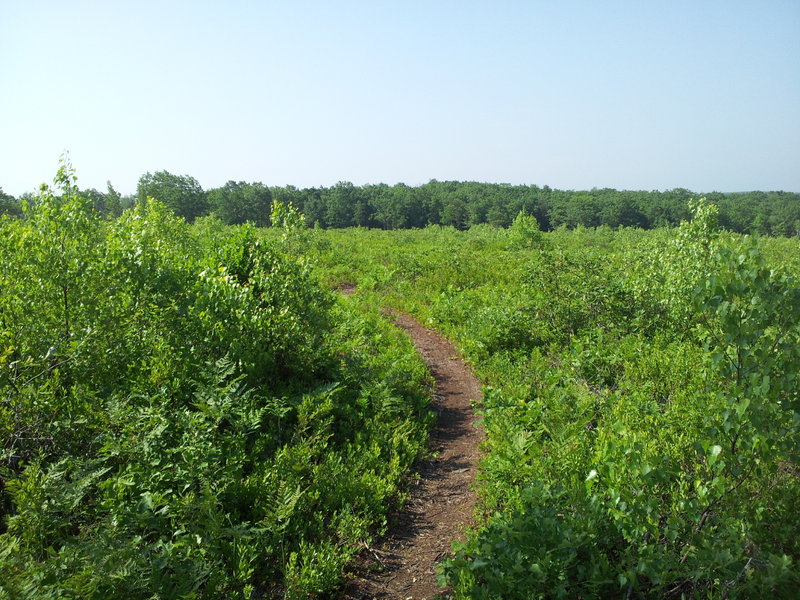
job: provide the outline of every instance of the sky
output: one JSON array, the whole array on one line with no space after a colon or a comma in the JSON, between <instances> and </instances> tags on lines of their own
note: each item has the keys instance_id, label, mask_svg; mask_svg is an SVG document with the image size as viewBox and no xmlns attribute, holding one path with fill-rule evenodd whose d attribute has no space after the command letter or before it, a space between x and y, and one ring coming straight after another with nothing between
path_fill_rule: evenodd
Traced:
<instances>
[{"instance_id":1,"label":"sky","mask_svg":"<svg viewBox=\"0 0 800 600\"><path fill-rule=\"evenodd\" d=\"M51 181L66 150L82 187L105 191L108 180L123 194L132 194L141 175L162 170L195 177L206 190L231 180L303 187L335 185L338 181L418 185L433 179L545 185L561 189L689 189L696 192L766 190L800 191L800 0L686 1L447 1L204 1L138 0L134 2L0 0L0 189L17 196Z\"/></svg>"}]
</instances>

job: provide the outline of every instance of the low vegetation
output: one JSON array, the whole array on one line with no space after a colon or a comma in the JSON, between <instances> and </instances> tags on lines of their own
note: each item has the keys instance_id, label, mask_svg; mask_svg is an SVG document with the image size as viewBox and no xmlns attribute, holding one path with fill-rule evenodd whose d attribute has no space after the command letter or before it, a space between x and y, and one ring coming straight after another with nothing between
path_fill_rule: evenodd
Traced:
<instances>
[{"instance_id":1,"label":"low vegetation","mask_svg":"<svg viewBox=\"0 0 800 600\"><path fill-rule=\"evenodd\" d=\"M469 221L402 231L312 229L278 190L232 183L207 197L190 181L178 182L194 194L191 214L147 196L125 211L118 194L112 210L99 210L98 199L78 191L70 168L62 166L52 188L21 202L8 200L0 231L0 598L303 598L333 595L347 563L386 523L387 513L403 499L403 478L423 448L432 417L427 407L428 374L409 342L379 312L381 302L407 311L454 340L485 383L481 416L488 435L481 471L478 525L439 573L459 599L792 597L800 583L800 470L798 448L800 421L800 250L797 239L749 238L720 229L718 204L693 200L680 227L651 230L575 225L543 233L541 215L523 205L499 227ZM247 219L249 202L259 202L262 228L221 222ZM356 284L360 292L346 301L331 290L342 284ZM155 191L168 177L158 173L146 181ZM339 185L340 206L357 210ZM548 229L559 204L550 203Z\"/></svg>"},{"instance_id":2,"label":"low vegetation","mask_svg":"<svg viewBox=\"0 0 800 600\"><path fill-rule=\"evenodd\" d=\"M674 230L579 229L542 235L524 215L507 230L479 227L466 232L437 227L414 232L328 231L333 250L324 255L328 273L380 292L389 302L408 310L456 340L486 383L483 417L488 437L480 484L483 501L480 526L442 569L442 581L454 586L457 598L496 599L603 597L791 597L796 591L800 553L798 455L800 344L800 272L780 240L753 240L719 232L715 207L698 202L693 220Z\"/></svg>"},{"instance_id":3,"label":"low vegetation","mask_svg":"<svg viewBox=\"0 0 800 600\"><path fill-rule=\"evenodd\" d=\"M144 202L113 222L104 222L77 193L67 168L60 171L56 191L46 190L24 209L24 219L0 219L0 337L0 598L250 598L256 596L300 598L328 590L338 582L343 566L385 522L386 514L402 495L401 478L423 446L429 421L426 405L427 372L408 341L372 310L344 303L317 282L307 258L287 252L293 241L290 229L282 239L261 241L250 226L231 230L208 220L192 228L155 201Z\"/></svg>"}]
</instances>

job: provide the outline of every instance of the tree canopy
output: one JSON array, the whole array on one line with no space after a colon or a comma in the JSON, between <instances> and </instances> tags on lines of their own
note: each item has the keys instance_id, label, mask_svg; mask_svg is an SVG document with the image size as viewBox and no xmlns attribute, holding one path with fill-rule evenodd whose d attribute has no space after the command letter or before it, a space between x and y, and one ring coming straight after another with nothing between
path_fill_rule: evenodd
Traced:
<instances>
[{"instance_id":1,"label":"tree canopy","mask_svg":"<svg viewBox=\"0 0 800 600\"><path fill-rule=\"evenodd\" d=\"M142 176L139 180L137 188L137 198L139 202L144 203L148 197L157 199L169 208L176 215L184 218L190 222L207 213L208 205L205 193L196 179L187 175L175 175L165 171L159 171L153 174L149 172Z\"/></svg>"},{"instance_id":2,"label":"tree canopy","mask_svg":"<svg viewBox=\"0 0 800 600\"><path fill-rule=\"evenodd\" d=\"M699 195L685 188L660 191L619 190L608 188L585 190L558 190L547 186L498 184L466 181L432 181L418 186L377 184L358 186L345 180L330 187L298 188L294 186L272 187L259 183L229 181L223 186L204 191L196 179L188 175L175 175L166 171L144 174L138 181L136 201L143 203L149 196L158 199L174 213L190 222L201 216L213 214L226 224L253 223L258 226L268 226L271 203L275 200L291 205L303 213L309 226L327 228L363 227L385 229L421 228L430 224L449 226L462 230L485 223L498 227L509 227L520 211L535 218L542 231L566 228L607 226L612 228L629 227L648 229L677 226L690 217L690 201ZM733 193L705 192L707 200L718 207L720 225L734 232L788 237L800 236L800 194L780 191L754 191ZM109 182L107 193L87 189L84 195L91 200L96 209L107 216L116 216L132 204L130 198L120 196ZM19 202L0 191L0 212L19 216Z\"/></svg>"},{"instance_id":3,"label":"tree canopy","mask_svg":"<svg viewBox=\"0 0 800 600\"><path fill-rule=\"evenodd\" d=\"M258 226L268 226L272 194L269 188L260 183L251 183L228 181L224 186L208 191L208 197L209 203L214 215L227 224L242 224L246 222L250 222Z\"/></svg>"}]
</instances>

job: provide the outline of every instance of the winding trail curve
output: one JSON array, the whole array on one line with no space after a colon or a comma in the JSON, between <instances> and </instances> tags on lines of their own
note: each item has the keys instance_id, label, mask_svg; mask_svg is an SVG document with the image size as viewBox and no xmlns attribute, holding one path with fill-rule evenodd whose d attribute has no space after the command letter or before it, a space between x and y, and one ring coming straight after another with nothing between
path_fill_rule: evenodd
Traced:
<instances>
[{"instance_id":1,"label":"winding trail curve","mask_svg":"<svg viewBox=\"0 0 800 600\"><path fill-rule=\"evenodd\" d=\"M471 402L481 398L480 385L451 343L406 314L391 312L395 324L407 332L433 375L435 382L432 405L438 416L429 441L430 456L416 465L420 477L411 483L407 503L391 524L388 533L375 547L367 548L354 568L349 581L336 597L348 600L432 600L449 592L436 583L435 565L451 554L451 543L455 540L464 540L464 528L472 522L476 496L473 487L480 452L478 447L483 438L482 430L476 427Z\"/></svg>"}]
</instances>

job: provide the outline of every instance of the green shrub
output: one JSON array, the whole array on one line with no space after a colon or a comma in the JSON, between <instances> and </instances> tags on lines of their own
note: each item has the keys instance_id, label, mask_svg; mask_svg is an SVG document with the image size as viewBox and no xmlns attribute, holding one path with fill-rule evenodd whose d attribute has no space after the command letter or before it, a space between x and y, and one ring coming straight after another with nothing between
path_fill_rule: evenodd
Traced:
<instances>
[{"instance_id":1,"label":"green shrub","mask_svg":"<svg viewBox=\"0 0 800 600\"><path fill-rule=\"evenodd\" d=\"M77 193L71 172L64 166L56 179L57 192L46 187L20 220L0 219L0 436L0 598L248 598L269 590L301 598L333 588L359 545L385 526L386 512L402 495L402 478L424 445L428 424L426 370L409 341L366 307L340 301L318 283L311 260L294 253L295 238L262 239L252 227L225 228L207 219L191 227L153 200L138 205L113 222L101 222Z\"/></svg>"}]
</instances>

